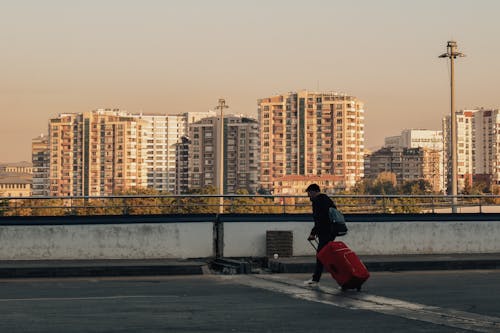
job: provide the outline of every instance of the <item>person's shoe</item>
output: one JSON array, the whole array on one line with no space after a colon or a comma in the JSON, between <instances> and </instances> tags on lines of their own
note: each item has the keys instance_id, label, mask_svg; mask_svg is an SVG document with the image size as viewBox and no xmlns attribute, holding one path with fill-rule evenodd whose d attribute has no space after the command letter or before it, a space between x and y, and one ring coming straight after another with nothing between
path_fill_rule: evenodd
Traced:
<instances>
[{"instance_id":1,"label":"person's shoe","mask_svg":"<svg viewBox=\"0 0 500 333\"><path fill-rule=\"evenodd\" d=\"M317 287L319 286L319 282L317 281L315 281L311 279L304 282L305 287L306 286L311 287Z\"/></svg>"}]
</instances>

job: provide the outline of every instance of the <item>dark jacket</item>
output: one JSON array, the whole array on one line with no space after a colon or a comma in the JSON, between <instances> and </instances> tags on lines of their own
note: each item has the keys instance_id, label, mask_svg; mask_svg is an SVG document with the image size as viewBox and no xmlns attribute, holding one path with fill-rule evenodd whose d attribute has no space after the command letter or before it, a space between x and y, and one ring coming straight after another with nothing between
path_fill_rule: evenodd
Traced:
<instances>
[{"instance_id":1,"label":"dark jacket","mask_svg":"<svg viewBox=\"0 0 500 333\"><path fill-rule=\"evenodd\" d=\"M311 197L314 222L314 226L311 232L312 235L327 237L331 235L331 222L329 216L329 208L332 207L336 208L335 204L326 194L320 193L316 197L312 198Z\"/></svg>"}]
</instances>

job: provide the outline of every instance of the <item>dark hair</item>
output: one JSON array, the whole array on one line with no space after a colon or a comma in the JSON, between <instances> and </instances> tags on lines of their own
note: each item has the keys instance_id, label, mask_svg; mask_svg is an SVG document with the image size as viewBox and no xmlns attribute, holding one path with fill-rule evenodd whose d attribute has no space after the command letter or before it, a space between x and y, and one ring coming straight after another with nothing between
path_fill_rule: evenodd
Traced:
<instances>
[{"instance_id":1,"label":"dark hair","mask_svg":"<svg viewBox=\"0 0 500 333\"><path fill-rule=\"evenodd\" d=\"M305 191L305 192L309 192L311 191L316 192L320 192L320 187L316 184L310 184Z\"/></svg>"}]
</instances>

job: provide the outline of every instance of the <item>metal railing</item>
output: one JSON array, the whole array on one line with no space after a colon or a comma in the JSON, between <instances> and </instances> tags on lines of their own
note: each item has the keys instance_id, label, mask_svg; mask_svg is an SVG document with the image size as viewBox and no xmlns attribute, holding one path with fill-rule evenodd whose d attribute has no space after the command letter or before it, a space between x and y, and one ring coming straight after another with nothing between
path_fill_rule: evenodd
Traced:
<instances>
[{"instance_id":1,"label":"metal railing","mask_svg":"<svg viewBox=\"0 0 500 333\"><path fill-rule=\"evenodd\" d=\"M122 196L88 197L10 197L0 198L0 216L37 216L110 215L141 215L218 213L220 205L219 199L223 196L223 213L279 214L306 213L311 212L311 204L307 196L275 195L160 195L124 195ZM451 213L452 196L434 195L333 195L331 197L342 211L349 214L364 213ZM458 212L484 213L489 212L500 212L500 196L494 195L456 195Z\"/></svg>"}]
</instances>

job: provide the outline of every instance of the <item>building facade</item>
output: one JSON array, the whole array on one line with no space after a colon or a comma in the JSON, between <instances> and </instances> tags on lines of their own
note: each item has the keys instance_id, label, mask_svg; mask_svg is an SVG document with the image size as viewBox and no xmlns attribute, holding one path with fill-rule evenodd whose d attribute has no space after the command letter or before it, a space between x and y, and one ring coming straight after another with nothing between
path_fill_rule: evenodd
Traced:
<instances>
[{"instance_id":1,"label":"building facade","mask_svg":"<svg viewBox=\"0 0 500 333\"><path fill-rule=\"evenodd\" d=\"M396 181L399 185L409 181L424 180L428 182L434 192L439 192L441 188L440 180L441 180L439 173L435 172L434 168L439 163L440 157L440 152L436 150L422 147L414 148L388 147L384 147L367 156L365 161L366 165L365 172L366 179L376 179L380 173L393 173L396 177Z\"/></svg>"},{"instance_id":2,"label":"building facade","mask_svg":"<svg viewBox=\"0 0 500 333\"><path fill-rule=\"evenodd\" d=\"M0 164L0 197L28 197L32 195L32 187L33 167L31 163L22 161L24 162Z\"/></svg>"},{"instance_id":3,"label":"building facade","mask_svg":"<svg viewBox=\"0 0 500 333\"><path fill-rule=\"evenodd\" d=\"M201 112L193 112L177 115L143 114L132 114L116 109L100 109L90 112L61 114L49 121L49 136L33 139L33 158L39 165L35 183L47 182L43 187L49 196L106 196L137 188L151 188L163 193L182 194L192 189L216 184L214 179L217 175L216 162L219 157L217 139L218 123L215 111ZM225 193L234 193L241 188L253 193L257 192L259 177L259 137L257 120L241 116L226 116L225 121L225 145L224 156L225 170L224 175ZM41 188L38 195L46 195Z\"/></svg>"},{"instance_id":4,"label":"building facade","mask_svg":"<svg viewBox=\"0 0 500 333\"><path fill-rule=\"evenodd\" d=\"M118 110L100 109L95 111L76 114L61 114L57 117L49 120L49 137L50 160L49 176L50 182L49 195L54 196L104 196L119 193L134 188L147 186L146 171L142 146L144 121L127 113Z\"/></svg>"},{"instance_id":5,"label":"building facade","mask_svg":"<svg viewBox=\"0 0 500 333\"><path fill-rule=\"evenodd\" d=\"M423 165L422 167L432 174L427 178L432 179L432 186L435 191L440 192L444 191L446 189L445 156L444 149L443 132L435 130L415 129L404 129L399 136L385 137L385 147L414 148L426 148L425 156L432 156L432 160L436 163L432 165ZM422 160L422 162L429 161L427 157ZM438 159L434 159L434 156L438 156ZM431 153L432 149L436 153Z\"/></svg>"},{"instance_id":6,"label":"building facade","mask_svg":"<svg viewBox=\"0 0 500 333\"><path fill-rule=\"evenodd\" d=\"M467 184L472 184L474 171L474 131L474 115L477 110L461 110L456 112L457 146L457 186L458 192L463 191ZM451 116L446 116L443 120L443 133L444 141L445 161L446 182L448 190L450 193L451 175Z\"/></svg>"},{"instance_id":7,"label":"building facade","mask_svg":"<svg viewBox=\"0 0 500 333\"><path fill-rule=\"evenodd\" d=\"M32 196L49 196L50 181L49 180L49 168L50 164L49 157L50 159L49 143L48 136L42 134L36 138L32 139L32 159L33 173Z\"/></svg>"},{"instance_id":8,"label":"building facade","mask_svg":"<svg viewBox=\"0 0 500 333\"><path fill-rule=\"evenodd\" d=\"M258 114L260 126L261 151L260 174L261 185L263 189L277 194L281 192L279 183L283 177L291 175L318 177L334 178L332 190L337 191L351 189L364 175L364 114L363 103L353 96L327 92L316 92L302 91L258 99Z\"/></svg>"},{"instance_id":9,"label":"building facade","mask_svg":"<svg viewBox=\"0 0 500 333\"><path fill-rule=\"evenodd\" d=\"M240 190L244 189L251 193L256 193L259 185L259 128L257 120L247 117L227 114L224 118L224 151L222 156L224 165L223 194L233 194ZM220 123L218 117L210 117L189 124L188 188L193 189L198 189L208 186L218 187L218 176L217 161L221 158L219 148L218 135Z\"/></svg>"},{"instance_id":10,"label":"building facade","mask_svg":"<svg viewBox=\"0 0 500 333\"><path fill-rule=\"evenodd\" d=\"M462 110L456 112L457 118L457 186L459 191L463 191L467 187L479 182L483 183L492 190L497 189L500 185L500 117L498 109L489 109L480 108L476 109ZM448 172L448 183L451 178L451 149L449 129L450 125L450 116L443 118L443 131L445 134L445 144Z\"/></svg>"}]
</instances>

